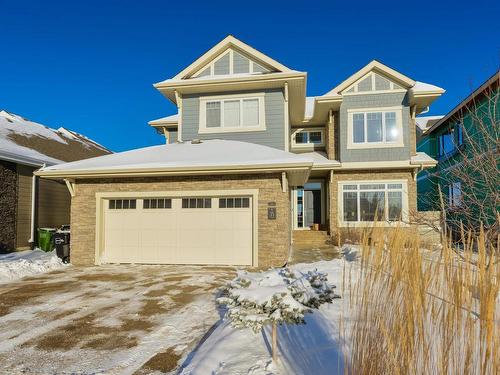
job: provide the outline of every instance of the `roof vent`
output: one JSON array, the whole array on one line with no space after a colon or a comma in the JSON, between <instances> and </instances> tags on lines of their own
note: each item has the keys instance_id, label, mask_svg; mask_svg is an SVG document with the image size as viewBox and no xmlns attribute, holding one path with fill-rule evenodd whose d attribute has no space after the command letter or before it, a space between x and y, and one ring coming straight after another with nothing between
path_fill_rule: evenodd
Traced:
<instances>
[{"instance_id":1,"label":"roof vent","mask_svg":"<svg viewBox=\"0 0 500 375\"><path fill-rule=\"evenodd\" d=\"M200 144L203 142L199 139L193 139L192 141L191 139L191 144Z\"/></svg>"}]
</instances>

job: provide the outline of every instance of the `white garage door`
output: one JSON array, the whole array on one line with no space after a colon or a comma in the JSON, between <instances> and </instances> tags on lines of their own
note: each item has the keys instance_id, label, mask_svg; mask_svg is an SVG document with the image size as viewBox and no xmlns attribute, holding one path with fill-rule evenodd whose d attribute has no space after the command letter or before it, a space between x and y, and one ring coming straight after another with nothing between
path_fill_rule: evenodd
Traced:
<instances>
[{"instance_id":1,"label":"white garage door","mask_svg":"<svg viewBox=\"0 0 500 375\"><path fill-rule=\"evenodd\" d=\"M236 197L159 197L116 199L105 200L104 208L104 247L103 262L108 263L184 264L243 265L252 265L253 242L252 229L252 198L248 196Z\"/></svg>"}]
</instances>

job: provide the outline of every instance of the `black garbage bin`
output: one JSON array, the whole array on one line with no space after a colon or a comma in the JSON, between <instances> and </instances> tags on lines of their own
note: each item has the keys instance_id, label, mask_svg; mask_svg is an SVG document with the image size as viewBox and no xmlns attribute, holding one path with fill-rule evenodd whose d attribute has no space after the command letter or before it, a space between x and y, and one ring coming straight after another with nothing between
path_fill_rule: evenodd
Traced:
<instances>
[{"instance_id":1,"label":"black garbage bin","mask_svg":"<svg viewBox=\"0 0 500 375\"><path fill-rule=\"evenodd\" d=\"M64 263L68 263L70 260L70 231L66 229L64 230L57 230L53 235L53 242L56 249L56 253L59 258L61 258Z\"/></svg>"}]
</instances>

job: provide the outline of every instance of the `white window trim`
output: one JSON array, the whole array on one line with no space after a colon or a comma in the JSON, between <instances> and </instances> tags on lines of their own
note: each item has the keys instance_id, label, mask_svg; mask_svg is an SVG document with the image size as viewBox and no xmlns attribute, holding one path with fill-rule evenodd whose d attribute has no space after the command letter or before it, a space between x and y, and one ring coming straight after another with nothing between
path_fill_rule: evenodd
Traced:
<instances>
[{"instance_id":1,"label":"white window trim","mask_svg":"<svg viewBox=\"0 0 500 375\"><path fill-rule=\"evenodd\" d=\"M230 49L215 58L209 63L205 65L192 75L192 78L198 78L202 72L206 70L206 68L210 68L210 72L209 76L215 76L214 71L214 64L219 60L229 54L229 74L220 74L216 76L222 76L231 75L235 74L234 71L234 49ZM254 71L254 64L258 64L265 68L266 68L264 64L261 64L254 61L244 53L240 52L236 52L243 56L249 60L249 73L236 73L239 74L263 74L259 71Z\"/></svg>"},{"instance_id":2,"label":"white window trim","mask_svg":"<svg viewBox=\"0 0 500 375\"><path fill-rule=\"evenodd\" d=\"M357 95L374 94L399 92L400 93L406 93L407 90L403 88L395 88L395 83L390 79L381 75L385 78L390 81L390 88L387 90L380 90L362 91L358 91L358 84L370 75L371 75L372 87L373 89L375 86L375 73L370 72L359 79L347 88L343 90L341 94L346 96ZM355 88L353 92L348 92L351 88Z\"/></svg>"},{"instance_id":3,"label":"white window trim","mask_svg":"<svg viewBox=\"0 0 500 375\"><path fill-rule=\"evenodd\" d=\"M241 94L217 96L211 96L201 97L199 105L200 106L199 123L199 134L226 133L243 132L266 131L265 114L265 93L252 93L250 94ZM237 99L241 100L246 99L258 99L259 107L259 126L233 127L223 127L224 115L223 105L221 107L221 127L206 128L206 102L215 101L235 100ZM240 112L240 122L241 121L242 112Z\"/></svg>"},{"instance_id":4,"label":"white window trim","mask_svg":"<svg viewBox=\"0 0 500 375\"><path fill-rule=\"evenodd\" d=\"M362 180L358 181L343 181L338 183L338 222L340 227L368 227L375 226L375 223L370 221L343 221L343 185L375 184L402 184L402 190L396 189L387 189L387 185L384 190L372 190L375 191L383 191L387 193L387 191L402 191L402 216L401 221L393 221L379 220L376 224L376 226L388 227L403 226L408 226L409 209L408 188L408 184L407 180ZM388 200L385 198L386 210ZM358 192L361 190L353 190L351 191L360 193ZM360 208L358 202L358 216ZM369 190L362 190L363 191L371 191Z\"/></svg>"},{"instance_id":5,"label":"white window trim","mask_svg":"<svg viewBox=\"0 0 500 375\"><path fill-rule=\"evenodd\" d=\"M347 109L348 120L347 149L360 149L383 148L397 148L404 147L403 132L403 118L402 114L403 106L394 106L392 107L359 108ZM385 139L385 112L396 112L396 125L400 135L399 140L392 142L367 142L367 128L366 113L372 112L383 112L382 121L382 126L383 136ZM353 143L353 115L356 113L365 113L365 143Z\"/></svg>"},{"instance_id":6,"label":"white window trim","mask_svg":"<svg viewBox=\"0 0 500 375\"><path fill-rule=\"evenodd\" d=\"M461 182L457 181L458 182L452 182L452 183L448 185L448 202L450 207L453 208L457 208L461 207L463 198ZM455 192L459 192L461 194L455 194Z\"/></svg>"},{"instance_id":7,"label":"white window trim","mask_svg":"<svg viewBox=\"0 0 500 375\"><path fill-rule=\"evenodd\" d=\"M313 147L324 147L325 145L325 129L323 128L299 128L293 130L291 142L293 148L305 148L309 149ZM321 143L296 143L296 134L302 132L320 132L321 134Z\"/></svg>"}]
</instances>

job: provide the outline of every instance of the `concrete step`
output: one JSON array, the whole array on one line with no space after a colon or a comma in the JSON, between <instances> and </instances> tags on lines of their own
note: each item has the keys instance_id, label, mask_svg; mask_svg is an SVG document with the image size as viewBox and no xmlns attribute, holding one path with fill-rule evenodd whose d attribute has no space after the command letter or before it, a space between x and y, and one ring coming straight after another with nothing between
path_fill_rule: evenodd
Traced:
<instances>
[{"instance_id":1,"label":"concrete step","mask_svg":"<svg viewBox=\"0 0 500 375\"><path fill-rule=\"evenodd\" d=\"M323 246L329 244L330 238L327 232L328 231L299 230L293 232L293 241L294 245L318 246Z\"/></svg>"}]
</instances>

